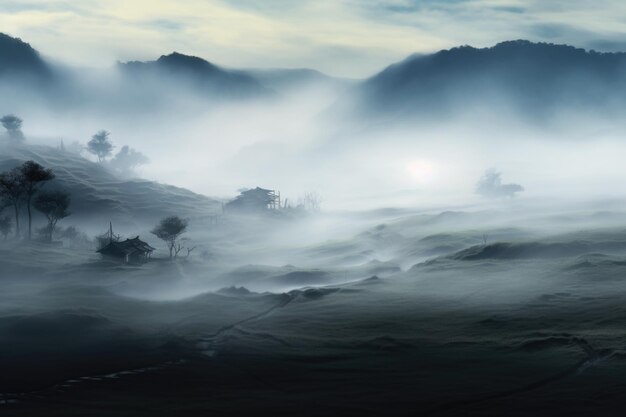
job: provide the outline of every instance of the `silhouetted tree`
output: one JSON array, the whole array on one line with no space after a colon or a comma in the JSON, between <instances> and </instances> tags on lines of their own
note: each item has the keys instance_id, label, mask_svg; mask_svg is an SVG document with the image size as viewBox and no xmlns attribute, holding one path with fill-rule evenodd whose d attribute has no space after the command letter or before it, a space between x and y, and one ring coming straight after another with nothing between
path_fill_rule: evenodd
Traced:
<instances>
[{"instance_id":1,"label":"silhouetted tree","mask_svg":"<svg viewBox=\"0 0 626 417\"><path fill-rule=\"evenodd\" d=\"M3 200L14 208L15 220L15 235L17 239L20 234L20 229L19 214L24 194L25 196L25 186L23 176L19 166L9 171L0 174L0 194Z\"/></svg>"},{"instance_id":2,"label":"silhouetted tree","mask_svg":"<svg viewBox=\"0 0 626 417\"><path fill-rule=\"evenodd\" d=\"M68 193L61 191L51 191L49 192L42 192L38 194L34 201L34 207L46 216L48 223L46 229L46 237L48 241L52 241L52 237L58 221L70 215L69 209L70 201L70 197Z\"/></svg>"},{"instance_id":3,"label":"silhouetted tree","mask_svg":"<svg viewBox=\"0 0 626 417\"><path fill-rule=\"evenodd\" d=\"M21 128L23 121L19 117L12 115L6 115L0 119L0 121L5 129L6 129L10 139L16 142L21 142L24 138Z\"/></svg>"},{"instance_id":4,"label":"silhouetted tree","mask_svg":"<svg viewBox=\"0 0 626 417\"><path fill-rule=\"evenodd\" d=\"M116 170L123 174L127 175L132 173L136 167L146 164L150 161L145 155L138 151L128 146L123 146L120 150L110 162L111 167Z\"/></svg>"},{"instance_id":5,"label":"silhouetted tree","mask_svg":"<svg viewBox=\"0 0 626 417\"><path fill-rule=\"evenodd\" d=\"M100 131L91 137L93 138L88 142L87 146L87 150L98 157L99 162L103 161L112 154L113 145L109 138L110 133L104 130Z\"/></svg>"},{"instance_id":6,"label":"silhouetted tree","mask_svg":"<svg viewBox=\"0 0 626 417\"><path fill-rule=\"evenodd\" d=\"M179 253L184 249L187 251L185 258L189 258L192 251L196 249L196 246L189 246L190 239L186 238L181 238L174 246L173 251L174 253L174 257L177 258Z\"/></svg>"},{"instance_id":7,"label":"silhouetted tree","mask_svg":"<svg viewBox=\"0 0 626 417\"><path fill-rule=\"evenodd\" d=\"M493 198L504 197L514 197L517 192L524 191L524 188L518 184L502 184L501 177L501 173L493 169L488 169L478 182L476 186L476 193L477 193L485 197Z\"/></svg>"},{"instance_id":8,"label":"silhouetted tree","mask_svg":"<svg viewBox=\"0 0 626 417\"><path fill-rule=\"evenodd\" d=\"M184 232L185 234L188 225L188 221L177 216L170 216L161 220L160 223L150 232L165 242L168 248L170 260L174 255L173 253L175 248L177 248L177 240Z\"/></svg>"},{"instance_id":9,"label":"silhouetted tree","mask_svg":"<svg viewBox=\"0 0 626 417\"><path fill-rule=\"evenodd\" d=\"M24 194L27 208L28 218L28 238L30 241L32 234L32 221L31 202L33 197L44 183L55 178L55 176L52 171L31 160L25 162L20 168L21 173L24 185Z\"/></svg>"},{"instance_id":10,"label":"silhouetted tree","mask_svg":"<svg viewBox=\"0 0 626 417\"><path fill-rule=\"evenodd\" d=\"M10 216L2 216L4 217L0 217L0 232L4 237L6 241L7 237L11 231L13 226L12 221Z\"/></svg>"}]
</instances>

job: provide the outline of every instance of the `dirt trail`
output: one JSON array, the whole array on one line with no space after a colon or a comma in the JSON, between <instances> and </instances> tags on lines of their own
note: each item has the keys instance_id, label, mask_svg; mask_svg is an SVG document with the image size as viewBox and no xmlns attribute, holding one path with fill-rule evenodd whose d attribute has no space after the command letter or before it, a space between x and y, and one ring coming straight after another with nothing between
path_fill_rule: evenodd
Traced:
<instances>
[{"instance_id":1,"label":"dirt trail","mask_svg":"<svg viewBox=\"0 0 626 417\"><path fill-rule=\"evenodd\" d=\"M63 393L82 384L96 381L113 380L143 373L155 371L186 362L186 359L177 359L141 368L122 370L106 374L84 376L72 378L42 389L27 392L13 393L0 393L0 406L10 405L31 400L39 400L51 395ZM210 357L214 356L218 347L219 339L230 331L236 331L245 334L273 340L284 345L288 343L272 335L261 333L257 333L237 328L243 324L264 318L276 310L285 307L297 296L297 292L293 292L288 294L283 294L280 301L268 309L259 313L236 322L222 327L214 333L203 337L197 342L197 346L203 355Z\"/></svg>"},{"instance_id":2,"label":"dirt trail","mask_svg":"<svg viewBox=\"0 0 626 417\"><path fill-rule=\"evenodd\" d=\"M224 326L214 333L201 338L198 345L203 354L211 357L214 356L217 350L220 338L232 331L237 331L249 335L254 335L274 340L284 345L288 343L272 335L256 333L239 329L238 326L264 318L273 313L275 310L286 307L297 296L292 293L288 294L284 294L283 298L279 303L264 311L253 316L246 318L234 323Z\"/></svg>"}]
</instances>

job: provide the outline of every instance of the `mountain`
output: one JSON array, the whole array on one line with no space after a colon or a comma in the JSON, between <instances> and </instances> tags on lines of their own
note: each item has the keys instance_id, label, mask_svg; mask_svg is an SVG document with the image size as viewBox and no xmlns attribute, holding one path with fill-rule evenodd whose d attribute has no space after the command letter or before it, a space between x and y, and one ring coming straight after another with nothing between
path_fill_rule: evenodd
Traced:
<instances>
[{"instance_id":1,"label":"mountain","mask_svg":"<svg viewBox=\"0 0 626 417\"><path fill-rule=\"evenodd\" d=\"M0 80L9 80L0 84L0 92L7 90L13 98L3 111L13 113L31 109L39 95L46 109L91 109L97 114L114 114L123 118L141 114L149 116L177 112L202 113L208 106L213 106L229 100L274 99L280 96L296 96L325 91L340 92L342 98L324 113L339 118L354 116L360 120L435 120L476 110L499 117L505 114L537 122L548 120L559 114L581 114L619 119L626 105L626 53L601 53L568 46L519 40L503 42L488 48L462 46L425 55L413 55L366 80L358 82L330 77L317 71L306 69L226 69L200 58L175 52L147 62L133 61L117 64L117 77L110 77L107 71L51 68L30 45L18 39L0 33ZM35 76L37 80L53 80L49 85L57 88L41 89L31 83L15 83L11 77L17 75Z\"/></svg>"},{"instance_id":2,"label":"mountain","mask_svg":"<svg viewBox=\"0 0 626 417\"><path fill-rule=\"evenodd\" d=\"M163 88L186 88L198 94L210 94L233 98L242 98L264 96L270 95L271 91L263 86L254 78L240 71L230 71L215 65L199 57L185 55L175 52L168 55L163 55L155 61L144 62L136 61L118 64L121 73L129 78L134 82L139 79L150 80L158 79L164 81Z\"/></svg>"},{"instance_id":3,"label":"mountain","mask_svg":"<svg viewBox=\"0 0 626 417\"><path fill-rule=\"evenodd\" d=\"M54 66L45 61L36 50L22 40L0 33L0 92L14 98L4 111L15 112L29 110L34 101L43 103L47 108L62 109L90 109L99 112L105 110L118 109L121 114L126 114L134 110L149 113L177 107L189 103L191 98L199 105L220 103L231 99L272 98L275 93L246 72L225 69L198 57L184 55L176 52L162 56L155 61L118 63L117 70L118 77L111 77L109 71L95 69ZM40 88L44 82L46 88Z\"/></svg>"},{"instance_id":4,"label":"mountain","mask_svg":"<svg viewBox=\"0 0 626 417\"><path fill-rule=\"evenodd\" d=\"M19 39L0 33L0 83L0 89L8 89L15 98L7 112L28 109L32 99L40 97L47 106L57 109L76 108L100 111L116 109L123 114L138 112L149 114L194 105L214 105L228 100L251 99L274 99L279 95L286 93L298 94L302 88L315 88L335 89L345 86L349 81L331 77L314 70L306 69L226 69L199 57L174 52L152 61L140 61L118 62L116 68L118 77L111 77L106 70L53 66L46 62L34 48ZM42 90L29 84L16 86L14 80L16 75L29 77L25 81L40 80L46 81L49 88Z\"/></svg>"},{"instance_id":5,"label":"mountain","mask_svg":"<svg viewBox=\"0 0 626 417\"><path fill-rule=\"evenodd\" d=\"M418 116L448 115L477 106L486 106L492 109L506 107L529 117L544 117L564 108L583 109L600 112L621 111L626 101L626 53L600 53L567 46L518 40L503 42L489 48L459 47L427 55L413 55L361 83L352 102L357 113L403 116Z\"/></svg>"},{"instance_id":6,"label":"mountain","mask_svg":"<svg viewBox=\"0 0 626 417\"><path fill-rule=\"evenodd\" d=\"M45 185L45 189L61 189L70 193L72 201L71 206L72 215L67 221L85 220L102 219L102 225L107 225L110 219L120 225L143 224L151 224L168 215L178 215L185 218L198 219L215 214L221 210L221 203L205 196L194 193L186 189L141 179L128 180L118 177L101 165L90 161L76 154L48 146L28 145L0 146L0 172L4 172L28 160L32 160L52 170L57 178Z\"/></svg>"},{"instance_id":7,"label":"mountain","mask_svg":"<svg viewBox=\"0 0 626 417\"><path fill-rule=\"evenodd\" d=\"M36 50L27 43L18 38L14 38L0 32L0 77L27 77L30 79L37 78L35 79L45 80L51 77L52 71Z\"/></svg>"}]
</instances>

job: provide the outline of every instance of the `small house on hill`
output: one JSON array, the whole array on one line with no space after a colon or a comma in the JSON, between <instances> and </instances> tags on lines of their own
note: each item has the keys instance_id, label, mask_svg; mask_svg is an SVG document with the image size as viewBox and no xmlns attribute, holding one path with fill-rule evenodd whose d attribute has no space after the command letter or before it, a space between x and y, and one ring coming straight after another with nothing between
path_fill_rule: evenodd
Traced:
<instances>
[{"instance_id":1,"label":"small house on hill","mask_svg":"<svg viewBox=\"0 0 626 417\"><path fill-rule=\"evenodd\" d=\"M273 190L256 187L257 188L242 191L236 198L225 205L225 209L229 210L249 212L260 212L268 210L273 210L280 209L281 203L280 198L280 194Z\"/></svg>"},{"instance_id":2,"label":"small house on hill","mask_svg":"<svg viewBox=\"0 0 626 417\"><path fill-rule=\"evenodd\" d=\"M140 263L145 262L150 258L151 254L155 249L145 242L141 241L138 236L133 239L127 239L124 241L111 241L106 245L96 251L106 257L118 259L126 263Z\"/></svg>"}]
</instances>

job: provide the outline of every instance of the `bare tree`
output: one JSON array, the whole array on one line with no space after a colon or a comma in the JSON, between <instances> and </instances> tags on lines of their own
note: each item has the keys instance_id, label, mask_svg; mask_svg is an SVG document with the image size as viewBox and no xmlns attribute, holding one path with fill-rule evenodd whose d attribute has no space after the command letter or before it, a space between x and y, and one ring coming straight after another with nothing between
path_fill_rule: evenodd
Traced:
<instances>
[{"instance_id":1,"label":"bare tree","mask_svg":"<svg viewBox=\"0 0 626 417\"><path fill-rule=\"evenodd\" d=\"M187 253L185 257L185 258L189 258L190 255L193 250L195 250L196 246L189 246L188 244L190 240L187 238L182 238L175 244L174 249L174 258L177 258L179 253L184 249L185 249Z\"/></svg>"},{"instance_id":2,"label":"bare tree","mask_svg":"<svg viewBox=\"0 0 626 417\"><path fill-rule=\"evenodd\" d=\"M92 138L87 144L87 151L97 156L99 162L103 162L107 157L111 155L114 147L112 143L109 138L110 134L107 130L102 130L92 136Z\"/></svg>"},{"instance_id":3,"label":"bare tree","mask_svg":"<svg viewBox=\"0 0 626 417\"><path fill-rule=\"evenodd\" d=\"M8 203L10 205L14 207L15 223L15 235L17 239L20 234L20 228L19 215L21 206L25 192L25 187L23 177L20 168L17 167L9 171L0 174L0 194L5 202L4 204Z\"/></svg>"},{"instance_id":4,"label":"bare tree","mask_svg":"<svg viewBox=\"0 0 626 417\"><path fill-rule=\"evenodd\" d=\"M34 207L46 216L48 223L47 227L45 228L47 241L52 241L52 237L58 221L70 215L69 208L70 202L70 198L69 194L62 191L51 191L49 192L41 192L36 198L34 202Z\"/></svg>"},{"instance_id":5,"label":"bare tree","mask_svg":"<svg viewBox=\"0 0 626 417\"><path fill-rule=\"evenodd\" d=\"M5 129L6 129L10 139L16 142L20 142L24 140L24 136L21 128L23 121L18 117L14 115L6 115L0 119L0 121Z\"/></svg>"},{"instance_id":6,"label":"bare tree","mask_svg":"<svg viewBox=\"0 0 626 417\"><path fill-rule=\"evenodd\" d=\"M185 248L184 247L183 245L180 241L176 243L173 248L174 258L177 258L180 251Z\"/></svg>"},{"instance_id":7,"label":"bare tree","mask_svg":"<svg viewBox=\"0 0 626 417\"><path fill-rule=\"evenodd\" d=\"M182 248L177 241L180 236L185 233L188 225L188 221L177 216L170 216L161 220L160 223L150 232L165 242L168 248L170 260L174 257L174 252L176 249L176 256Z\"/></svg>"},{"instance_id":8,"label":"bare tree","mask_svg":"<svg viewBox=\"0 0 626 417\"><path fill-rule=\"evenodd\" d=\"M52 171L31 160L26 162L19 168L23 179L24 187L24 193L28 215L28 240L30 240L32 235L32 221L31 202L33 197L45 182L50 181L56 177Z\"/></svg>"}]
</instances>

